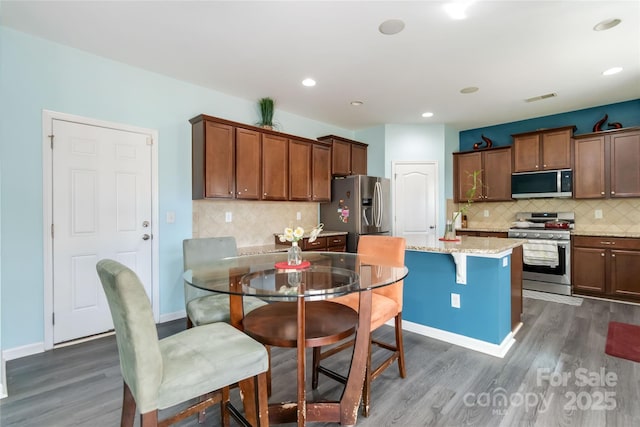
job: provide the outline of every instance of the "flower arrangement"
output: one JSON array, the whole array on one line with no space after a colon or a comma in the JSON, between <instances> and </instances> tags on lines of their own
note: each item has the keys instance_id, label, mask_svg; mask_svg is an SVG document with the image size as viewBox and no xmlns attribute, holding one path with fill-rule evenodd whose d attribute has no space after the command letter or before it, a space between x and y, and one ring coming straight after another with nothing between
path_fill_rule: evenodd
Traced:
<instances>
[{"instance_id":1,"label":"flower arrangement","mask_svg":"<svg viewBox=\"0 0 640 427\"><path fill-rule=\"evenodd\" d=\"M294 229L290 227L285 228L283 234L279 235L279 240L282 242L289 242L296 243L304 237L305 231L303 227L298 226ZM309 234L309 242L314 242L317 238L319 234L323 231L324 224L321 223L312 228L312 230Z\"/></svg>"}]
</instances>

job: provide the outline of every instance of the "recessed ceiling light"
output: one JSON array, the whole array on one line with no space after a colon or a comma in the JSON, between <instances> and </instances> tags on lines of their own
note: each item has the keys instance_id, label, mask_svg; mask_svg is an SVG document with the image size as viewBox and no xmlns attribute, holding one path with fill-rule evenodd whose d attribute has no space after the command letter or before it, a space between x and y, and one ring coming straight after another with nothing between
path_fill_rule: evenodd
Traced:
<instances>
[{"instance_id":1,"label":"recessed ceiling light","mask_svg":"<svg viewBox=\"0 0 640 427\"><path fill-rule=\"evenodd\" d=\"M446 3L442 6L445 11L451 19L458 20L466 19L466 9L476 0L454 0Z\"/></svg>"},{"instance_id":2,"label":"recessed ceiling light","mask_svg":"<svg viewBox=\"0 0 640 427\"><path fill-rule=\"evenodd\" d=\"M477 87L466 87L462 89L461 88L460 93L464 94L468 94L477 92L480 89Z\"/></svg>"},{"instance_id":3,"label":"recessed ceiling light","mask_svg":"<svg viewBox=\"0 0 640 427\"><path fill-rule=\"evenodd\" d=\"M608 69L603 72L602 75L607 76L611 75L616 74L622 71L624 69L621 67L615 67Z\"/></svg>"},{"instance_id":4,"label":"recessed ceiling light","mask_svg":"<svg viewBox=\"0 0 640 427\"><path fill-rule=\"evenodd\" d=\"M382 22L379 26L379 31L383 34L388 35L392 35L396 34L400 32L405 28L405 24L402 20L396 19L392 19Z\"/></svg>"},{"instance_id":5,"label":"recessed ceiling light","mask_svg":"<svg viewBox=\"0 0 640 427\"><path fill-rule=\"evenodd\" d=\"M355 100L350 102L350 105L355 106L360 106L364 104L364 102L362 101Z\"/></svg>"},{"instance_id":6,"label":"recessed ceiling light","mask_svg":"<svg viewBox=\"0 0 640 427\"><path fill-rule=\"evenodd\" d=\"M302 81L302 84L307 87L312 87L316 85L316 81L315 80L310 78L307 78Z\"/></svg>"},{"instance_id":7,"label":"recessed ceiling light","mask_svg":"<svg viewBox=\"0 0 640 427\"><path fill-rule=\"evenodd\" d=\"M613 19L607 19L600 22L594 26L593 30L596 31L604 31L612 28L616 26L621 23L621 20L616 18L611 18Z\"/></svg>"},{"instance_id":8,"label":"recessed ceiling light","mask_svg":"<svg viewBox=\"0 0 640 427\"><path fill-rule=\"evenodd\" d=\"M422 114L422 117L426 118L433 117L434 113L430 112L426 112Z\"/></svg>"}]
</instances>

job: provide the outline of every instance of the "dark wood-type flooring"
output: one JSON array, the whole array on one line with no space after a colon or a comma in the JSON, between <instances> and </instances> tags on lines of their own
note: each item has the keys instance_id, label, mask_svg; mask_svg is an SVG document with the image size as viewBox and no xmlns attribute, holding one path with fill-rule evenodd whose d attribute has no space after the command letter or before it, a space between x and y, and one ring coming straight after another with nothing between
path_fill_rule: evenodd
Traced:
<instances>
[{"instance_id":1,"label":"dark wood-type flooring","mask_svg":"<svg viewBox=\"0 0 640 427\"><path fill-rule=\"evenodd\" d=\"M517 342L503 360L405 331L405 346L408 377L400 380L395 365L372 383L372 414L367 418L359 416L357 426L640 426L640 363L608 356L604 351L609 320L640 324L640 306L585 298L581 307L525 298L524 303L523 327L516 336ZM111 336L7 362L6 373L10 397L0 400L0 426L118 426L120 417L122 386L115 336ZM273 348L273 394L270 401L295 400L295 349ZM341 385L321 375L319 390L309 394L319 399L337 399L341 391ZM166 336L184 328L184 320L159 325L159 336ZM219 409L211 409L204 425L219 425ZM337 368L347 363L347 351L328 362ZM384 326L375 335L392 336L392 328ZM198 426L194 417L178 425ZM238 389L232 391L232 399L238 401Z\"/></svg>"}]
</instances>

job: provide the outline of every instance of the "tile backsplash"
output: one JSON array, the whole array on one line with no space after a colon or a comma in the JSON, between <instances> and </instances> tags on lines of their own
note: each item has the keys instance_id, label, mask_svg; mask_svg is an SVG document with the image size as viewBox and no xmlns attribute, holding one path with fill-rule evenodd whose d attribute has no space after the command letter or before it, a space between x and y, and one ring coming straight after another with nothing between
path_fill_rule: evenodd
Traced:
<instances>
[{"instance_id":1,"label":"tile backsplash","mask_svg":"<svg viewBox=\"0 0 640 427\"><path fill-rule=\"evenodd\" d=\"M252 201L228 201L194 200L193 205L193 238L228 236L235 236L238 247L256 246L274 244L274 233L280 233L288 226L301 226L305 229L309 229L317 224L319 216L319 203L291 202ZM231 222L225 222L226 212L231 212ZM296 216L299 211L301 216L301 220L296 220Z\"/></svg>"},{"instance_id":2,"label":"tile backsplash","mask_svg":"<svg viewBox=\"0 0 640 427\"><path fill-rule=\"evenodd\" d=\"M482 203L478 202L472 204L467 213L468 223L468 228L502 228L507 229L516 218L517 212L575 212L575 229L584 232L605 232L640 233L640 198L622 198L616 199L580 200L555 198L557 199L525 199L509 202ZM452 199L448 199L446 205L449 219L458 206ZM596 219L596 211L602 211L602 218ZM489 216L484 216L486 210Z\"/></svg>"}]
</instances>

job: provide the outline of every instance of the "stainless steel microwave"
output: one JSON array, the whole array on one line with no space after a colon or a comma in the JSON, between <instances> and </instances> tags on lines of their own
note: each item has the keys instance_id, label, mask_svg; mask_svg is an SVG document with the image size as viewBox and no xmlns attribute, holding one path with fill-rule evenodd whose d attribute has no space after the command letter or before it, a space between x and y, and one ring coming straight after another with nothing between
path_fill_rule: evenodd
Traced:
<instances>
[{"instance_id":1,"label":"stainless steel microwave","mask_svg":"<svg viewBox=\"0 0 640 427\"><path fill-rule=\"evenodd\" d=\"M565 197L572 197L572 169L564 169L562 170L555 170L517 173L513 173L511 181L512 198L542 198Z\"/></svg>"}]
</instances>

